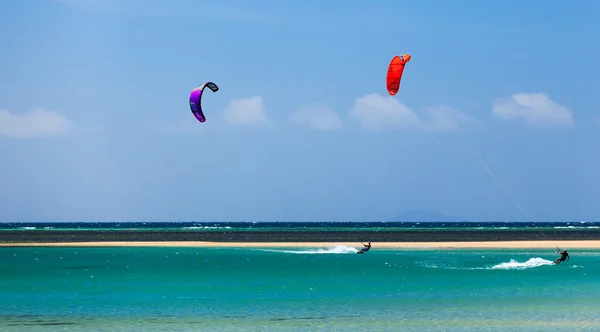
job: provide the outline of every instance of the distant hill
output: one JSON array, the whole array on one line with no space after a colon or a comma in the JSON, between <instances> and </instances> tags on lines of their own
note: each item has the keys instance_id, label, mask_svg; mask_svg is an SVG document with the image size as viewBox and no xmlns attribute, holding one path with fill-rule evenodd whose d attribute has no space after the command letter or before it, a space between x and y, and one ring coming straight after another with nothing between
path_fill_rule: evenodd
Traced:
<instances>
[{"instance_id":1,"label":"distant hill","mask_svg":"<svg viewBox=\"0 0 600 332\"><path fill-rule=\"evenodd\" d=\"M442 222L465 221L470 221L465 218L445 215L441 213L435 211L425 210L410 210L402 213L389 220L390 221L405 221L428 222L433 222L438 221Z\"/></svg>"}]
</instances>

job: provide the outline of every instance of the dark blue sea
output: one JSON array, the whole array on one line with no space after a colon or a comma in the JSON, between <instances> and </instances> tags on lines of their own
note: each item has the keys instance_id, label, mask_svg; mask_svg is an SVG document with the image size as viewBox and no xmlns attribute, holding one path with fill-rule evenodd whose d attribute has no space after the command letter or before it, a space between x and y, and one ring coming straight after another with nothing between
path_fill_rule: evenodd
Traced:
<instances>
[{"instance_id":1,"label":"dark blue sea","mask_svg":"<svg viewBox=\"0 0 600 332\"><path fill-rule=\"evenodd\" d=\"M571 222L437 222L381 222L377 221L367 222L280 222L274 221L272 222L6 222L0 223L0 230L109 230L130 230L183 231L220 231L224 230L233 231L255 231L259 232L278 231L364 231L443 230L508 230L512 231L525 230L535 230L550 231L562 229L582 230L589 229L600 229L600 222L589 222L585 221Z\"/></svg>"}]
</instances>

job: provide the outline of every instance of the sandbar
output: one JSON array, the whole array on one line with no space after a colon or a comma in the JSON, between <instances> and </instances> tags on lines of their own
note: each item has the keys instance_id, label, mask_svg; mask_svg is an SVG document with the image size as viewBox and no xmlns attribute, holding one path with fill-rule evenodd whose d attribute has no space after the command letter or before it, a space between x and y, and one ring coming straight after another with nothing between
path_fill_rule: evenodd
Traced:
<instances>
[{"instance_id":1,"label":"sandbar","mask_svg":"<svg viewBox=\"0 0 600 332\"><path fill-rule=\"evenodd\" d=\"M362 248L361 242L218 242L196 241L108 241L106 242L41 242L19 243L0 243L0 247L232 247L248 248L283 247L297 247L328 248L338 246L345 246L357 248ZM492 241L470 242L372 242L373 248L390 249L461 249L492 248L543 249L549 248L588 249L600 249L600 240L566 241L555 240L557 241Z\"/></svg>"}]
</instances>

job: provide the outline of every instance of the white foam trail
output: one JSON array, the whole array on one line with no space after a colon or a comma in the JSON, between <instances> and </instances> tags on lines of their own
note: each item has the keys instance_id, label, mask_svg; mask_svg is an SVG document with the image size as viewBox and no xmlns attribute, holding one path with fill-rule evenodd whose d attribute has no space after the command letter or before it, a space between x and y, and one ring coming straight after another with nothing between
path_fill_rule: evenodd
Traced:
<instances>
[{"instance_id":1,"label":"white foam trail","mask_svg":"<svg viewBox=\"0 0 600 332\"><path fill-rule=\"evenodd\" d=\"M506 263L500 263L490 268L492 269L506 269L504 270L513 269L525 269L538 267L546 265L553 265L554 262L539 257L537 258L531 258L525 262L519 262L513 259Z\"/></svg>"},{"instance_id":2,"label":"white foam trail","mask_svg":"<svg viewBox=\"0 0 600 332\"><path fill-rule=\"evenodd\" d=\"M350 254L348 253L356 254L358 250L352 247L342 246L335 246L335 247L324 249L319 248L319 249L295 250L286 250L266 249L262 249L262 251L277 252L281 253L302 254Z\"/></svg>"}]
</instances>

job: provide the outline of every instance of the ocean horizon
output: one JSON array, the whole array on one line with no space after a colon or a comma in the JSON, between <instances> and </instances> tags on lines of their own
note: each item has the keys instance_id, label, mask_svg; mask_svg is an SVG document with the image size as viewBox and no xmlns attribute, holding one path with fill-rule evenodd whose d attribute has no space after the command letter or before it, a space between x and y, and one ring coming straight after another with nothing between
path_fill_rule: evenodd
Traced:
<instances>
[{"instance_id":1,"label":"ocean horizon","mask_svg":"<svg viewBox=\"0 0 600 332\"><path fill-rule=\"evenodd\" d=\"M115 228L164 229L177 228L190 229L194 227L208 229L218 228L241 229L290 228L297 229L320 228L343 228L350 229L365 228L378 229L387 228L391 229L422 228L428 229L435 228L467 228L471 229L484 228L513 228L517 229L536 228L600 228L600 221L546 221L542 222L522 221L277 221L272 221L75 221L10 221L0 222L0 229L7 229L31 227L31 229L82 229L91 228L106 229Z\"/></svg>"}]
</instances>

